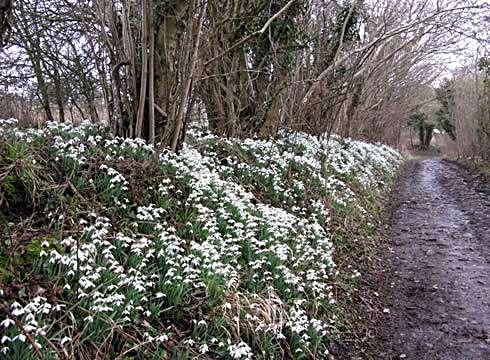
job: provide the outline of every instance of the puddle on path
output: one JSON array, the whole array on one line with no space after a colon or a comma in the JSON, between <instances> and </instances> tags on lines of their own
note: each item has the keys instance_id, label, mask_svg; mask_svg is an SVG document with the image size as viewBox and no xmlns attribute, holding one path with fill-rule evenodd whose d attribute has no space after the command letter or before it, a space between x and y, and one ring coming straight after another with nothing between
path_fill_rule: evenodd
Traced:
<instances>
[{"instance_id":1,"label":"puddle on path","mask_svg":"<svg viewBox=\"0 0 490 360\"><path fill-rule=\"evenodd\" d=\"M390 222L391 273L386 291L387 307L391 310L385 316L383 335L384 352L380 355L380 359L392 359L437 360L490 359L490 208L489 200L486 195L476 190L466 178L465 172L454 164L437 159L428 159L415 162L402 175L397 190L399 207L395 209Z\"/></svg>"}]
</instances>

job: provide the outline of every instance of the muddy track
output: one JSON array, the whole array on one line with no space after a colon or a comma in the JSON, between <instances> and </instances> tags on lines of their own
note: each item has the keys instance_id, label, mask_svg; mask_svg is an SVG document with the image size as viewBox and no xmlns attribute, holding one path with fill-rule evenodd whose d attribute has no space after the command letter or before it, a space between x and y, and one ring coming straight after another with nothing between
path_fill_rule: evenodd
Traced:
<instances>
[{"instance_id":1,"label":"muddy track","mask_svg":"<svg viewBox=\"0 0 490 360\"><path fill-rule=\"evenodd\" d=\"M388 225L390 241L386 257L385 290L386 303L382 321L382 349L379 359L394 359L435 360L490 359L490 203L487 195L477 190L468 173L455 164L436 159L427 159L413 162L405 168L395 192L395 207Z\"/></svg>"}]
</instances>

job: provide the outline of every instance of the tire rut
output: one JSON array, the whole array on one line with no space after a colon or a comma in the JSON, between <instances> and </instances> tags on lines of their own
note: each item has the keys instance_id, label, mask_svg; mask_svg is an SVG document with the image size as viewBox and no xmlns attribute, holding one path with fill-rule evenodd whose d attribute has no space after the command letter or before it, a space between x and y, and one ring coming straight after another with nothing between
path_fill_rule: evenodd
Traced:
<instances>
[{"instance_id":1,"label":"tire rut","mask_svg":"<svg viewBox=\"0 0 490 360\"><path fill-rule=\"evenodd\" d=\"M395 201L399 202L388 223L391 242L388 248L387 260L389 276L385 285L386 307L383 322L382 336L383 348L380 359L403 359L429 360L490 359L490 342L489 338L490 324L490 204L485 194L478 192L466 172L455 164L437 159L427 159L414 162L403 172L396 190Z\"/></svg>"}]
</instances>

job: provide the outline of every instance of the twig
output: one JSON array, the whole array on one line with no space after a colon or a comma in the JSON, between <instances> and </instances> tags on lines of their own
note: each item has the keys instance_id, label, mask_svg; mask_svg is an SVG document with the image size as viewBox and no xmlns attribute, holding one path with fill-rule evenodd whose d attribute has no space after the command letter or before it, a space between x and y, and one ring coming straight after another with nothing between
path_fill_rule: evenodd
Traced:
<instances>
[{"instance_id":1,"label":"twig","mask_svg":"<svg viewBox=\"0 0 490 360\"><path fill-rule=\"evenodd\" d=\"M149 340L142 342L136 345L122 353L117 357L114 359L117 360L122 359L125 355L141 347L147 345L145 344L151 343L152 340Z\"/></svg>"},{"instance_id":2,"label":"twig","mask_svg":"<svg viewBox=\"0 0 490 360\"><path fill-rule=\"evenodd\" d=\"M262 34L265 32L275 19L276 19L292 5L296 0L291 0L282 8L267 21L261 29L247 36L216 56L204 63L204 67L207 67L208 65L232 50L247 42L254 37Z\"/></svg>"},{"instance_id":3,"label":"twig","mask_svg":"<svg viewBox=\"0 0 490 360\"><path fill-rule=\"evenodd\" d=\"M56 347L47 337L43 335L38 335L41 336L46 343L55 351L58 356L58 358L60 358L62 359L67 357L63 356L63 353L60 353L58 349Z\"/></svg>"},{"instance_id":4,"label":"twig","mask_svg":"<svg viewBox=\"0 0 490 360\"><path fill-rule=\"evenodd\" d=\"M41 359L44 359L44 356L32 337L29 333L25 331L23 327L21 322L14 316L12 316L13 319L15 323L18 328L26 337L31 344L38 357Z\"/></svg>"},{"instance_id":5,"label":"twig","mask_svg":"<svg viewBox=\"0 0 490 360\"><path fill-rule=\"evenodd\" d=\"M168 116L166 112L158 105L155 102L154 106L157 111L165 118L168 118Z\"/></svg>"},{"instance_id":6,"label":"twig","mask_svg":"<svg viewBox=\"0 0 490 360\"><path fill-rule=\"evenodd\" d=\"M86 201L85 199L76 188L71 182L69 179L66 179L67 184L70 189L79 197L84 201Z\"/></svg>"}]
</instances>

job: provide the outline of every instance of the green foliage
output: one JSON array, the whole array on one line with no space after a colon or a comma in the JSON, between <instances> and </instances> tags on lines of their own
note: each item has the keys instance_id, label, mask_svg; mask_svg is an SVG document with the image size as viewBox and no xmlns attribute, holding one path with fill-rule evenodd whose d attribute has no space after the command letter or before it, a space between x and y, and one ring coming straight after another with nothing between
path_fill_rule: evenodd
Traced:
<instances>
[{"instance_id":1,"label":"green foliage","mask_svg":"<svg viewBox=\"0 0 490 360\"><path fill-rule=\"evenodd\" d=\"M481 57L478 64L479 69L485 73L486 75L486 79L485 77L484 83L487 88L490 88L490 58L488 57Z\"/></svg>"},{"instance_id":2,"label":"green foliage","mask_svg":"<svg viewBox=\"0 0 490 360\"><path fill-rule=\"evenodd\" d=\"M121 143L108 146L106 141L84 143L84 153L75 155L78 143L47 149L49 142L24 150L14 139L1 143L0 174L10 167L16 171L2 186L10 191L36 189L39 212L27 214L28 226L17 218L13 233L36 226L47 231L33 236L29 232L17 246L14 236L0 248L0 283L21 283L24 291L11 297L23 304L32 300L31 283L42 287L50 303L66 305L62 311L43 315L38 324L46 327L46 338L69 351L89 353L97 351L110 359L134 347L126 356L151 359L168 358L195 358L200 356L199 344L209 344L208 357L229 359L228 339L245 341L259 358L280 358L284 353L284 346L294 349L294 358L311 358L310 354L324 352L330 339L308 322L302 335L291 330L282 320L291 319L296 300L305 294L306 305L295 321L301 321L306 315L321 319L341 310L327 300L331 295L317 301L312 290L304 285L310 281L322 285L331 275L314 271L330 262L330 234L340 242L335 256L358 249L350 236L354 230L357 236L371 236L360 204L369 211L380 204L379 191L385 184L358 181L359 170L366 165L377 175L389 174L389 168L383 168L384 159L368 161L368 155L381 147L360 147L355 155L352 144L344 141L336 151L341 155L333 161L324 150L321 160L338 166L325 166L329 174L316 175L322 166L314 154L325 149L295 142L286 138L271 143L259 142L243 143L216 139L195 144L204 156L191 159L163 153L161 161L142 145L131 151ZM10 358L29 358L33 354L26 343L15 342L9 354ZM271 332L257 329L259 324L284 327L284 337L279 341ZM78 335L75 341L60 345L63 332L68 328ZM44 338L38 337L44 358L55 358ZM170 339L165 344L145 341L147 334L156 337L163 334ZM94 309L113 295L121 296L110 300L111 310ZM204 187L198 180L209 176L208 168L215 176ZM307 238L304 234L317 218L318 224ZM6 334L11 337L19 335L13 324ZM312 280L290 280L309 273ZM75 136L59 131L64 141ZM36 186L22 185L20 178L28 184L34 179ZM326 255L319 261L315 254L323 251ZM338 325L336 318L331 323L333 333ZM325 183L329 178L338 180L329 186ZM22 168L29 174L24 178L20 176ZM236 271L236 280L226 277ZM344 283L354 288L354 280ZM23 204L35 202L28 197ZM16 246L22 251L9 251Z\"/></svg>"},{"instance_id":3,"label":"green foliage","mask_svg":"<svg viewBox=\"0 0 490 360\"><path fill-rule=\"evenodd\" d=\"M273 21L266 32L252 39L246 45L246 51L250 54L255 69L267 68L272 61L273 47L277 47L281 48L280 66L286 69L290 69L294 63L295 56L294 52L303 48L308 40L308 36L301 29L295 19L304 14L306 7L306 2L302 0L294 3L278 18ZM258 0L253 2L244 12L239 19L235 19L235 32L230 38L230 46L246 36L260 30L269 19L282 8L287 4L288 0ZM243 18L251 20L243 22Z\"/></svg>"},{"instance_id":4,"label":"green foliage","mask_svg":"<svg viewBox=\"0 0 490 360\"><path fill-rule=\"evenodd\" d=\"M39 153L39 149L34 142L27 143L21 140L4 144L0 144L0 171L2 180L0 183L0 193L4 194L1 199L3 202L0 214L4 211L10 216L17 214L36 206L43 200L43 192L49 192L50 190L43 187L52 180L51 174L46 174L43 170L44 154Z\"/></svg>"},{"instance_id":5,"label":"green foliage","mask_svg":"<svg viewBox=\"0 0 490 360\"><path fill-rule=\"evenodd\" d=\"M436 89L436 93L437 99L440 103L440 107L436 113L436 120L438 127L445 131L449 135L452 140L456 139L455 127L452 121L450 114L450 109L453 103L454 103L452 89L453 83L449 80L445 80L440 87Z\"/></svg>"},{"instance_id":6,"label":"green foliage","mask_svg":"<svg viewBox=\"0 0 490 360\"><path fill-rule=\"evenodd\" d=\"M355 4L350 1L346 1L345 3L341 5L336 17L335 21L334 30L335 38L337 41L341 39L343 30L345 25L345 28L342 40L344 43L355 42L360 40L359 33L357 25L361 17L360 8L362 5L362 0L359 4L356 0Z\"/></svg>"},{"instance_id":7,"label":"green foliage","mask_svg":"<svg viewBox=\"0 0 490 360\"><path fill-rule=\"evenodd\" d=\"M411 115L410 116L408 122L408 126L412 127L413 128L418 128L424 124L427 119L427 115L424 113L419 111Z\"/></svg>"},{"instance_id":8,"label":"green foliage","mask_svg":"<svg viewBox=\"0 0 490 360\"><path fill-rule=\"evenodd\" d=\"M338 7L336 15L334 19L332 19L329 25L323 29L328 40L328 46L329 50L324 59L325 66L329 66L334 60L336 52L342 44L346 44L358 42L360 39L358 24L362 17L361 9L363 5L362 1L354 3L351 1L345 1ZM342 78L346 73L346 69L342 67L339 67L336 72L337 76Z\"/></svg>"},{"instance_id":9,"label":"green foliage","mask_svg":"<svg viewBox=\"0 0 490 360\"><path fill-rule=\"evenodd\" d=\"M429 118L427 114L419 111L410 116L408 122L408 126L414 128L418 131L419 139L419 145L421 149L428 149L430 145L435 127L433 123L429 122Z\"/></svg>"}]
</instances>

